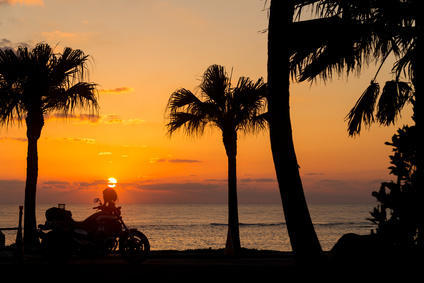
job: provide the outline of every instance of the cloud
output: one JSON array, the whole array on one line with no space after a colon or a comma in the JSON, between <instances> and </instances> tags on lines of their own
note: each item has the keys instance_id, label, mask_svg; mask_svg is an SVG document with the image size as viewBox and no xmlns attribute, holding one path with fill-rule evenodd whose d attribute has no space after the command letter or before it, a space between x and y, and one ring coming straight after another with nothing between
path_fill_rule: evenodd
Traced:
<instances>
[{"instance_id":1,"label":"cloud","mask_svg":"<svg viewBox=\"0 0 424 283\"><path fill-rule=\"evenodd\" d=\"M42 0L0 0L0 5L5 4L12 5L16 5L18 4L22 6L26 5L29 6L44 6L44 1Z\"/></svg>"},{"instance_id":2,"label":"cloud","mask_svg":"<svg viewBox=\"0 0 424 283\"><path fill-rule=\"evenodd\" d=\"M362 180L356 179L332 179L328 178L324 179L317 179L305 177L303 179L305 194L308 200L313 203L346 203L371 202L375 199L371 196L371 192L378 189L383 179L366 179Z\"/></svg>"},{"instance_id":3,"label":"cloud","mask_svg":"<svg viewBox=\"0 0 424 283\"><path fill-rule=\"evenodd\" d=\"M69 45L80 44L83 42L93 41L97 34L92 32L87 31L81 32L69 32L58 30L54 30L52 31L45 31L40 33L40 37L45 39L43 41L49 42L53 44L57 47L63 48Z\"/></svg>"},{"instance_id":4,"label":"cloud","mask_svg":"<svg viewBox=\"0 0 424 283\"><path fill-rule=\"evenodd\" d=\"M19 180L9 180L5 179L7 180L0 180L0 195L3 195L0 199L0 203L23 203L24 197L25 181Z\"/></svg>"},{"instance_id":5,"label":"cloud","mask_svg":"<svg viewBox=\"0 0 424 283\"><path fill-rule=\"evenodd\" d=\"M303 174L306 176L319 176L326 175L324 173L320 172L310 172L308 173Z\"/></svg>"},{"instance_id":6,"label":"cloud","mask_svg":"<svg viewBox=\"0 0 424 283\"><path fill-rule=\"evenodd\" d=\"M151 179L139 181L118 182L118 194L122 203L227 203L227 179L211 179L195 181L171 181L164 179ZM378 189L382 179L357 180L333 179L328 178L319 180L305 177L303 180L306 197L309 203L317 204L324 203L372 203L376 200L371 196L371 192ZM108 180L97 180L81 182L72 182L54 179L52 180L41 180L38 185L37 200L41 203L57 203L88 202L95 197L101 197L101 192L106 186ZM238 198L241 203L280 203L281 201L277 184L270 178L254 178L241 180L238 185ZM0 180L0 203L23 203L25 181L19 180Z\"/></svg>"},{"instance_id":7,"label":"cloud","mask_svg":"<svg viewBox=\"0 0 424 283\"><path fill-rule=\"evenodd\" d=\"M129 93L134 91L134 89L129 87L117 87L119 88L109 89L103 89L99 90L100 93L105 94L122 94Z\"/></svg>"},{"instance_id":8,"label":"cloud","mask_svg":"<svg viewBox=\"0 0 424 283\"><path fill-rule=\"evenodd\" d=\"M42 32L41 35L48 40L65 39L73 39L79 36L78 35L77 33L65 32L64 32L57 30L49 32Z\"/></svg>"},{"instance_id":9,"label":"cloud","mask_svg":"<svg viewBox=\"0 0 424 283\"><path fill-rule=\"evenodd\" d=\"M101 156L105 156L112 155L112 152L99 152L98 155Z\"/></svg>"},{"instance_id":10,"label":"cloud","mask_svg":"<svg viewBox=\"0 0 424 283\"><path fill-rule=\"evenodd\" d=\"M1 39L0 40L0 47L4 47L2 46L6 47L11 45L12 43L11 41L5 38Z\"/></svg>"},{"instance_id":11,"label":"cloud","mask_svg":"<svg viewBox=\"0 0 424 283\"><path fill-rule=\"evenodd\" d=\"M212 178L208 179L205 179L206 182L227 182L227 179L217 179Z\"/></svg>"},{"instance_id":12,"label":"cloud","mask_svg":"<svg viewBox=\"0 0 424 283\"><path fill-rule=\"evenodd\" d=\"M69 190L71 187L71 183L64 181L45 181L47 182L43 182L39 185L44 189L57 190Z\"/></svg>"},{"instance_id":13,"label":"cloud","mask_svg":"<svg viewBox=\"0 0 424 283\"><path fill-rule=\"evenodd\" d=\"M169 159L168 162L173 163L198 163L202 162L200 160L184 159Z\"/></svg>"},{"instance_id":14,"label":"cloud","mask_svg":"<svg viewBox=\"0 0 424 283\"><path fill-rule=\"evenodd\" d=\"M179 164L188 163L188 164L193 163L199 163L203 161L191 159L176 159L158 158L151 158L149 162L152 163L161 163L166 162Z\"/></svg>"},{"instance_id":15,"label":"cloud","mask_svg":"<svg viewBox=\"0 0 424 283\"><path fill-rule=\"evenodd\" d=\"M120 116L115 114L102 115L102 116L91 114L80 114L78 115L74 114L54 113L45 118L48 120L69 120L77 123L78 124L98 124L121 125L139 125L144 123L145 121L141 119L137 118L124 119Z\"/></svg>"},{"instance_id":16,"label":"cloud","mask_svg":"<svg viewBox=\"0 0 424 283\"><path fill-rule=\"evenodd\" d=\"M11 137L0 137L0 141L10 141L23 142L27 142L27 138Z\"/></svg>"},{"instance_id":17,"label":"cloud","mask_svg":"<svg viewBox=\"0 0 424 283\"><path fill-rule=\"evenodd\" d=\"M113 124L132 125L138 125L144 123L145 121L141 119L136 118L128 119L122 119L119 115L111 114L110 115L106 115L101 117L100 122L102 123L109 124Z\"/></svg>"},{"instance_id":18,"label":"cloud","mask_svg":"<svg viewBox=\"0 0 424 283\"><path fill-rule=\"evenodd\" d=\"M15 49L18 47L25 47L29 48L31 44L27 42L23 42L17 43L11 41L11 40L5 38L1 38L3 39L0 39L0 49L4 50L5 49Z\"/></svg>"},{"instance_id":19,"label":"cloud","mask_svg":"<svg viewBox=\"0 0 424 283\"><path fill-rule=\"evenodd\" d=\"M164 158L150 158L149 163L157 163L166 162L166 159Z\"/></svg>"},{"instance_id":20,"label":"cloud","mask_svg":"<svg viewBox=\"0 0 424 283\"><path fill-rule=\"evenodd\" d=\"M276 179L270 178L243 178L239 181L246 183L275 183L276 181Z\"/></svg>"},{"instance_id":21,"label":"cloud","mask_svg":"<svg viewBox=\"0 0 424 283\"><path fill-rule=\"evenodd\" d=\"M91 144L95 144L96 142L96 140L91 138L76 138L70 137L72 138L63 138L64 141L71 142L77 142Z\"/></svg>"},{"instance_id":22,"label":"cloud","mask_svg":"<svg viewBox=\"0 0 424 283\"><path fill-rule=\"evenodd\" d=\"M90 123L96 123L100 120L100 116L92 114L78 114L80 115L75 114L55 113L51 114L46 117L46 120L65 120L80 121Z\"/></svg>"}]
</instances>

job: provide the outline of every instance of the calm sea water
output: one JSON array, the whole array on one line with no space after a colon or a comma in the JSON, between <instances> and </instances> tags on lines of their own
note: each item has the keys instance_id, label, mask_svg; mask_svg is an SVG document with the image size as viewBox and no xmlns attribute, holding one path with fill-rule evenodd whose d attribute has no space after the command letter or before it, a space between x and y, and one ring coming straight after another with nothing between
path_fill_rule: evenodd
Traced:
<instances>
[{"instance_id":1,"label":"calm sea water","mask_svg":"<svg viewBox=\"0 0 424 283\"><path fill-rule=\"evenodd\" d=\"M149 238L152 250L176 250L206 248L223 248L225 244L226 232L227 208L225 204L184 204L174 205L144 204L136 205L124 205L122 209L123 218L128 226L139 229ZM239 208L241 246L246 248L267 249L285 251L291 250L281 205L267 205L241 204ZM310 211L319 239L324 250L329 250L342 235L351 232L361 234L368 234L374 227L367 219L373 204L358 204L338 205L310 205ZM17 226L18 216L18 207L14 205L8 205L0 204L0 227L6 227ZM82 220L93 213L92 205L69 205L65 208L71 210L75 220ZM46 209L55 205L39 205L37 209L37 223L44 223L45 219L44 213ZM7 245L15 241L16 232L5 232Z\"/></svg>"}]
</instances>

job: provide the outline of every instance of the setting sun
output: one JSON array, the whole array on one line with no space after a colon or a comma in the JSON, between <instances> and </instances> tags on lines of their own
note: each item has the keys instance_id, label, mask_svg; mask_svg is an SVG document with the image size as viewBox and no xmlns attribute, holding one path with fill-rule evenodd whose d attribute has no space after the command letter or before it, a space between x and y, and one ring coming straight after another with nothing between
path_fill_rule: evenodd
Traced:
<instances>
[{"instance_id":1,"label":"setting sun","mask_svg":"<svg viewBox=\"0 0 424 283\"><path fill-rule=\"evenodd\" d=\"M108 187L112 188L116 187L117 182L116 178L112 177L108 178Z\"/></svg>"}]
</instances>

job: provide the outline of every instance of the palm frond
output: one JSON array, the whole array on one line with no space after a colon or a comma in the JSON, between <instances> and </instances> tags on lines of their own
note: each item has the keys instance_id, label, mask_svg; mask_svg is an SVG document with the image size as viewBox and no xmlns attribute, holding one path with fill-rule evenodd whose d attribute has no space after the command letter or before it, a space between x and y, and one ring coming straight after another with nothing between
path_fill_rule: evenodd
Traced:
<instances>
[{"instance_id":1,"label":"palm frond","mask_svg":"<svg viewBox=\"0 0 424 283\"><path fill-rule=\"evenodd\" d=\"M167 111L174 112L178 111L179 109L187 107L188 108L192 108L194 104L198 104L202 103L196 95L195 95L190 91L186 89L182 88L172 93L168 101L167 108L166 106Z\"/></svg>"},{"instance_id":2,"label":"palm frond","mask_svg":"<svg viewBox=\"0 0 424 283\"><path fill-rule=\"evenodd\" d=\"M85 55L83 51L76 49L76 50L67 47L65 47L63 53L56 56L53 58L51 66L51 81L56 84L70 85L77 81L81 81L85 79L88 71L87 65L88 55Z\"/></svg>"},{"instance_id":3,"label":"palm frond","mask_svg":"<svg viewBox=\"0 0 424 283\"><path fill-rule=\"evenodd\" d=\"M348 75L354 71L359 72L362 67L368 63L372 48L370 42L371 32L356 40L344 37L335 38L319 49L304 60L303 65L300 69L302 70L298 80L303 81L307 80L312 81L319 76L324 81L332 78L334 72L339 75L344 72Z\"/></svg>"},{"instance_id":4,"label":"palm frond","mask_svg":"<svg viewBox=\"0 0 424 283\"><path fill-rule=\"evenodd\" d=\"M166 126L170 135L171 135L176 131L181 129L188 135L202 135L204 131L205 127L208 122L205 116L199 115L195 115L191 113L183 112L175 112L171 113L169 118L170 122Z\"/></svg>"},{"instance_id":5,"label":"palm frond","mask_svg":"<svg viewBox=\"0 0 424 283\"><path fill-rule=\"evenodd\" d=\"M379 84L373 81L371 83L358 100L355 105L350 111L346 117L346 119L348 122L348 132L351 137L360 133L362 127L362 123L368 126L374 122L374 110L377 98L379 94L380 90Z\"/></svg>"},{"instance_id":6,"label":"palm frond","mask_svg":"<svg viewBox=\"0 0 424 283\"><path fill-rule=\"evenodd\" d=\"M253 115L253 116L249 121L248 127L245 127L245 132L251 132L256 133L260 131L265 130L269 125L269 114L267 111L266 113L262 113L258 115Z\"/></svg>"},{"instance_id":7,"label":"palm frond","mask_svg":"<svg viewBox=\"0 0 424 283\"><path fill-rule=\"evenodd\" d=\"M226 104L226 100L225 95L230 87L230 80L226 71L224 67L219 65L210 65L203 75L202 81L200 85L201 92L205 99L211 101L215 102L220 108L224 109Z\"/></svg>"},{"instance_id":8,"label":"palm frond","mask_svg":"<svg viewBox=\"0 0 424 283\"><path fill-rule=\"evenodd\" d=\"M393 66L392 71L396 76L397 80L403 75L403 76L407 77L410 81L414 81L415 57L416 52L415 51L415 42L411 44L410 48L407 48L405 53L397 60Z\"/></svg>"},{"instance_id":9,"label":"palm frond","mask_svg":"<svg viewBox=\"0 0 424 283\"><path fill-rule=\"evenodd\" d=\"M0 84L0 124L8 126L12 124L16 121L16 122L21 123L24 117L24 109L22 109L22 104L19 102L22 96L20 92L19 94L16 89L3 85L5 84Z\"/></svg>"},{"instance_id":10,"label":"palm frond","mask_svg":"<svg viewBox=\"0 0 424 283\"><path fill-rule=\"evenodd\" d=\"M234 124L236 129L240 129L246 132L255 132L263 128L260 123L265 121L263 120L255 118L259 116L266 110L266 101L267 87L262 77L255 82L246 77L241 77L233 91L233 98L231 104L231 109L234 116Z\"/></svg>"},{"instance_id":11,"label":"palm frond","mask_svg":"<svg viewBox=\"0 0 424 283\"><path fill-rule=\"evenodd\" d=\"M52 88L51 93L45 97L45 99L43 102L43 112L57 111L61 111L66 114L71 113L77 108L90 110L93 112L98 112L98 104L96 92L96 84L92 83L83 82L79 82L74 85L68 88Z\"/></svg>"},{"instance_id":12,"label":"palm frond","mask_svg":"<svg viewBox=\"0 0 424 283\"><path fill-rule=\"evenodd\" d=\"M384 87L378 103L378 107L376 117L378 122L383 125L387 126L394 123L407 101L409 101L412 96L412 89L408 83L393 80L386 82Z\"/></svg>"},{"instance_id":13,"label":"palm frond","mask_svg":"<svg viewBox=\"0 0 424 283\"><path fill-rule=\"evenodd\" d=\"M166 111L170 113L179 112L185 112L190 113L194 115L204 115L209 116L211 120L216 119L221 115L221 111L218 106L214 103L210 101L202 101L194 94L190 91L186 89L182 88L172 93L169 99L167 104Z\"/></svg>"}]
</instances>

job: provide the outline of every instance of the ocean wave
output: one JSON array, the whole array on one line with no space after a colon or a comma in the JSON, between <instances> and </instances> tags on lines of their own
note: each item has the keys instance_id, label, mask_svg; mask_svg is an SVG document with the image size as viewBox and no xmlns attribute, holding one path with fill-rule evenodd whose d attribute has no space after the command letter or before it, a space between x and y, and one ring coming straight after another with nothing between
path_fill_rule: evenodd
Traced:
<instances>
[{"instance_id":1,"label":"ocean wave","mask_svg":"<svg viewBox=\"0 0 424 283\"><path fill-rule=\"evenodd\" d=\"M239 226L280 226L285 225L285 223L239 223ZM226 226L229 224L219 223L210 223L211 226Z\"/></svg>"},{"instance_id":2,"label":"ocean wave","mask_svg":"<svg viewBox=\"0 0 424 283\"><path fill-rule=\"evenodd\" d=\"M329 222L325 223L314 223L314 226L322 226L326 227L337 226L352 226L368 228L369 227L374 227L374 225L367 222ZM262 227L271 226L284 226L287 224L283 222L279 222L281 223L240 223L239 226L257 226L259 227L264 226ZM227 226L227 224L223 223L210 223L211 226Z\"/></svg>"},{"instance_id":3,"label":"ocean wave","mask_svg":"<svg viewBox=\"0 0 424 283\"><path fill-rule=\"evenodd\" d=\"M159 230L165 229L167 230L172 229L183 229L191 227L225 227L229 225L226 223L218 223L215 222L211 223L189 223L185 224L181 223L171 224L134 224L140 228L161 229ZM317 222L313 223L315 227L340 228L347 228L351 227L358 228L374 228L375 226L374 224L367 222ZM239 223L239 227L267 227L286 226L286 222L262 223L243 223ZM131 226L131 222L129 225Z\"/></svg>"}]
</instances>

